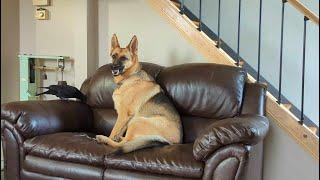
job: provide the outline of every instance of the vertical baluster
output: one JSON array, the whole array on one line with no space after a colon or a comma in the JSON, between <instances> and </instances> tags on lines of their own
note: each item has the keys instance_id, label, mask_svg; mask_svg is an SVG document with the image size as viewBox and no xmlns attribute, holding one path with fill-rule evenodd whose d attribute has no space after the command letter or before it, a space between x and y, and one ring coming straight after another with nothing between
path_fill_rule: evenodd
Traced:
<instances>
[{"instance_id":1,"label":"vertical baluster","mask_svg":"<svg viewBox=\"0 0 320 180\"><path fill-rule=\"evenodd\" d=\"M237 60L236 65L239 66L240 62L240 32L241 16L241 0L239 0L238 11L238 32L237 36L238 34L237 45Z\"/></svg>"},{"instance_id":2,"label":"vertical baluster","mask_svg":"<svg viewBox=\"0 0 320 180\"><path fill-rule=\"evenodd\" d=\"M219 49L220 47L220 26L221 12L220 13L221 9L221 0L219 0L218 5L218 38L217 45L216 45Z\"/></svg>"},{"instance_id":3,"label":"vertical baluster","mask_svg":"<svg viewBox=\"0 0 320 180\"><path fill-rule=\"evenodd\" d=\"M259 16L259 33L258 48L258 69L257 80L259 83L260 79L260 69L261 53L261 26L262 20L261 22L262 18L262 0L260 0Z\"/></svg>"},{"instance_id":4,"label":"vertical baluster","mask_svg":"<svg viewBox=\"0 0 320 180\"><path fill-rule=\"evenodd\" d=\"M288 0L283 0L282 3L282 7L281 24L281 32L280 49L280 61L279 78L278 99L278 103L279 105L282 101L281 96L282 92L281 94L282 88L282 72L283 56L283 39L284 23L284 16L285 4L287 1Z\"/></svg>"},{"instance_id":5,"label":"vertical baluster","mask_svg":"<svg viewBox=\"0 0 320 180\"><path fill-rule=\"evenodd\" d=\"M302 71L302 86L301 103L301 113L300 122L299 122L302 126L304 122L304 94L305 78L305 66L306 50L306 32L307 21L309 20L305 15L304 19L304 23L303 40L303 54Z\"/></svg>"},{"instance_id":6,"label":"vertical baluster","mask_svg":"<svg viewBox=\"0 0 320 180\"><path fill-rule=\"evenodd\" d=\"M199 0L199 25L198 30L201 31L202 31L202 0Z\"/></svg>"},{"instance_id":7,"label":"vertical baluster","mask_svg":"<svg viewBox=\"0 0 320 180\"><path fill-rule=\"evenodd\" d=\"M180 14L184 14L184 0L180 0L181 4L180 5Z\"/></svg>"}]
</instances>

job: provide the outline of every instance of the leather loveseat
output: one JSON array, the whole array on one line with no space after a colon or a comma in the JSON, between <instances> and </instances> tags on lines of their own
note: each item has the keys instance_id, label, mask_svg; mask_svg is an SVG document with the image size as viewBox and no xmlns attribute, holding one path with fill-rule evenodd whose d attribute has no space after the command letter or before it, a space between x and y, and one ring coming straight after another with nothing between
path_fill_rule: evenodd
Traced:
<instances>
[{"instance_id":1,"label":"leather loveseat","mask_svg":"<svg viewBox=\"0 0 320 180\"><path fill-rule=\"evenodd\" d=\"M13 102L1 105L1 136L3 144L5 163L5 176L7 180L24 179L36 180L41 179L70 179L81 180L116 179L203 179L226 180L232 179L253 180L262 179L263 150L263 140L268 130L269 124L265 114L265 102L266 86L256 83L248 83L246 73L243 69L235 67L205 63L179 65L165 68L161 66L149 63L142 63L142 68L155 78L180 113L183 125L183 144L171 145L144 149L123 155L107 156L113 149L108 146L97 143L93 138L97 134L109 135L116 119L117 115L113 108L112 93L116 87L113 81L109 64L100 67L95 73L83 83L81 90L87 97L87 104L78 102L61 100Z\"/></svg>"}]
</instances>

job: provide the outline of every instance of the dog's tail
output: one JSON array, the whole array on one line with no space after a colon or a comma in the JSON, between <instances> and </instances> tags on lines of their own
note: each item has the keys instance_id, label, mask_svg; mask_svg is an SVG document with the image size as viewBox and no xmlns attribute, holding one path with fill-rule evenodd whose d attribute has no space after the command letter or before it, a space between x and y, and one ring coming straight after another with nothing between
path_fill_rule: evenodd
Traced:
<instances>
[{"instance_id":1,"label":"dog's tail","mask_svg":"<svg viewBox=\"0 0 320 180\"><path fill-rule=\"evenodd\" d=\"M149 136L144 136L138 137L132 140L127 142L120 147L118 149L111 153L113 155L118 154L122 154L127 153L140 149L152 147L163 145L167 145L171 144L169 141L164 138L160 136L152 135L147 135Z\"/></svg>"}]
</instances>

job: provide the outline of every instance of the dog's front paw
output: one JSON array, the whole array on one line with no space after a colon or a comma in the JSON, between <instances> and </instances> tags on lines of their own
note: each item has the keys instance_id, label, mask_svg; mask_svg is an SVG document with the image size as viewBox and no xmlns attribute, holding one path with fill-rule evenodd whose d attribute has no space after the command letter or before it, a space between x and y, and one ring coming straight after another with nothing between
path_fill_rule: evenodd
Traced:
<instances>
[{"instance_id":1,"label":"dog's front paw","mask_svg":"<svg viewBox=\"0 0 320 180\"><path fill-rule=\"evenodd\" d=\"M103 144L107 143L107 142L106 138L108 137L101 135L96 135L96 141L99 143L103 143Z\"/></svg>"}]
</instances>

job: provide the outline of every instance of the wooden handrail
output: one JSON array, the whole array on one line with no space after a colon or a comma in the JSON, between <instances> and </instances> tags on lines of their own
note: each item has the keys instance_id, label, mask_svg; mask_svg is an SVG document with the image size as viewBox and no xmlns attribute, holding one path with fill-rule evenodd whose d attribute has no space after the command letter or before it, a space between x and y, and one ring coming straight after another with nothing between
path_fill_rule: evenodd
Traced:
<instances>
[{"instance_id":1,"label":"wooden handrail","mask_svg":"<svg viewBox=\"0 0 320 180\"><path fill-rule=\"evenodd\" d=\"M289 3L295 8L303 14L303 15L316 24L319 25L319 18L315 13L310 10L304 5L299 1L297 0L287 0L288 2Z\"/></svg>"}]
</instances>

